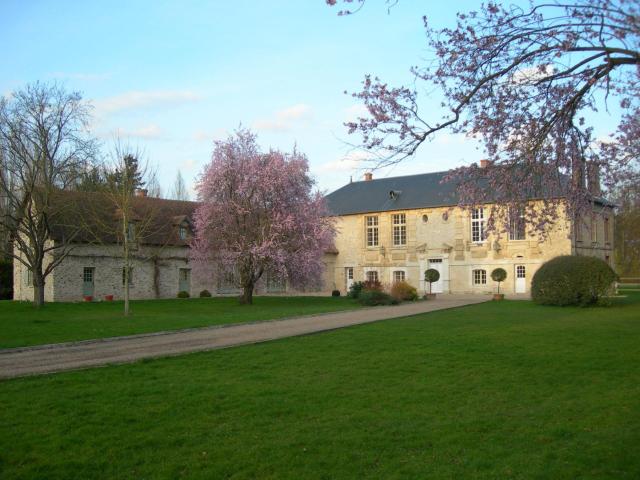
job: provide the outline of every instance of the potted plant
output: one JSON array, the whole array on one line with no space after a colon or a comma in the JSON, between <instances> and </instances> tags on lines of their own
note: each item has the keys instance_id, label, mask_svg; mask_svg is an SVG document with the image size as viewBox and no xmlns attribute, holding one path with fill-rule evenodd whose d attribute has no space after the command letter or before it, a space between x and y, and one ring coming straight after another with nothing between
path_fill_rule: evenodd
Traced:
<instances>
[{"instance_id":1,"label":"potted plant","mask_svg":"<svg viewBox=\"0 0 640 480\"><path fill-rule=\"evenodd\" d=\"M93 300L93 296L91 295L84 295L83 298L84 301L87 302L92 302Z\"/></svg>"},{"instance_id":2,"label":"potted plant","mask_svg":"<svg viewBox=\"0 0 640 480\"><path fill-rule=\"evenodd\" d=\"M504 269L500 268L496 268L491 272L491 277L494 281L498 283L498 288L497 293L493 295L493 300L503 300L505 295L500 293L500 283L506 279L508 273Z\"/></svg>"},{"instance_id":3,"label":"potted plant","mask_svg":"<svg viewBox=\"0 0 640 480\"><path fill-rule=\"evenodd\" d=\"M425 271L425 281L429 283L429 293L425 294L425 299L429 300L430 299L435 299L436 294L432 293L432 283L437 282L440 278L440 274L438 270L434 269L429 269Z\"/></svg>"},{"instance_id":4,"label":"potted plant","mask_svg":"<svg viewBox=\"0 0 640 480\"><path fill-rule=\"evenodd\" d=\"M113 302L114 296L115 295L110 294L109 295L105 295L105 301L111 302L112 300Z\"/></svg>"}]
</instances>

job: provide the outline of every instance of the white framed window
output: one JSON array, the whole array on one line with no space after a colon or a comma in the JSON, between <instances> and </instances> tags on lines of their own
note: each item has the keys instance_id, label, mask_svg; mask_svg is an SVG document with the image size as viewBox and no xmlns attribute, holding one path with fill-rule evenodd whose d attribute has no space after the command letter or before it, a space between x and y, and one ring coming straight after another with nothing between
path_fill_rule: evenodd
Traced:
<instances>
[{"instance_id":1,"label":"white framed window","mask_svg":"<svg viewBox=\"0 0 640 480\"><path fill-rule=\"evenodd\" d=\"M379 281L378 272L375 270L371 270L366 272L366 281L371 282L377 282Z\"/></svg>"},{"instance_id":2,"label":"white framed window","mask_svg":"<svg viewBox=\"0 0 640 480\"><path fill-rule=\"evenodd\" d=\"M471 235L472 241L478 243L482 242L486 240L486 234L484 208L480 207L472 210L471 231Z\"/></svg>"},{"instance_id":3,"label":"white framed window","mask_svg":"<svg viewBox=\"0 0 640 480\"><path fill-rule=\"evenodd\" d=\"M526 227L525 212L524 207L509 209L509 240L525 240L526 236Z\"/></svg>"},{"instance_id":4,"label":"white framed window","mask_svg":"<svg viewBox=\"0 0 640 480\"><path fill-rule=\"evenodd\" d=\"M184 226L180 226L179 229L179 237L181 240L185 240L187 237L187 228Z\"/></svg>"},{"instance_id":5,"label":"white framed window","mask_svg":"<svg viewBox=\"0 0 640 480\"><path fill-rule=\"evenodd\" d=\"M393 230L392 232L393 238L392 238L394 246L405 246L407 241L406 234L406 214L402 213L398 214L392 214L392 222Z\"/></svg>"},{"instance_id":6,"label":"white framed window","mask_svg":"<svg viewBox=\"0 0 640 480\"><path fill-rule=\"evenodd\" d=\"M365 216L366 240L366 247L375 247L379 245L378 216Z\"/></svg>"},{"instance_id":7,"label":"white framed window","mask_svg":"<svg viewBox=\"0 0 640 480\"><path fill-rule=\"evenodd\" d=\"M83 282L88 283L93 283L94 279L94 268L92 267L84 267L83 270Z\"/></svg>"},{"instance_id":8,"label":"white framed window","mask_svg":"<svg viewBox=\"0 0 640 480\"><path fill-rule=\"evenodd\" d=\"M486 285L487 281L487 279L486 270L482 269L476 269L472 271L472 277L473 285Z\"/></svg>"},{"instance_id":9,"label":"white framed window","mask_svg":"<svg viewBox=\"0 0 640 480\"><path fill-rule=\"evenodd\" d=\"M591 226L590 230L591 236L591 240L593 243L597 243L598 239L597 230L597 219L595 215L592 215L591 220Z\"/></svg>"},{"instance_id":10,"label":"white framed window","mask_svg":"<svg viewBox=\"0 0 640 480\"><path fill-rule=\"evenodd\" d=\"M406 275L405 271L401 270L395 270L397 271L393 271L393 273L392 278L394 283L404 281L406 280Z\"/></svg>"},{"instance_id":11,"label":"white framed window","mask_svg":"<svg viewBox=\"0 0 640 480\"><path fill-rule=\"evenodd\" d=\"M33 274L31 269L27 267L25 267L24 282L25 286L33 286Z\"/></svg>"}]
</instances>

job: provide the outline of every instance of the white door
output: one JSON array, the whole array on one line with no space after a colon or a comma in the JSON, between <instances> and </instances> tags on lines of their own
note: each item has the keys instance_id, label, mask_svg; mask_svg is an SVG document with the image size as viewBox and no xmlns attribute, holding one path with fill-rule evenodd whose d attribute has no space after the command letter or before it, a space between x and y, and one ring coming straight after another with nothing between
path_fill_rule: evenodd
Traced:
<instances>
[{"instance_id":1,"label":"white door","mask_svg":"<svg viewBox=\"0 0 640 480\"><path fill-rule=\"evenodd\" d=\"M428 264L428 268L437 270L441 276L437 282L432 283L431 288L432 288L431 293L442 293L444 284L442 263L442 259L429 259ZM426 285L428 292L429 285Z\"/></svg>"},{"instance_id":2,"label":"white door","mask_svg":"<svg viewBox=\"0 0 640 480\"><path fill-rule=\"evenodd\" d=\"M346 287L347 291L349 290L354 281L354 271L353 267L346 267L345 269Z\"/></svg>"},{"instance_id":3,"label":"white door","mask_svg":"<svg viewBox=\"0 0 640 480\"><path fill-rule=\"evenodd\" d=\"M524 265L516 265L515 286L515 293L526 293L526 269Z\"/></svg>"}]
</instances>

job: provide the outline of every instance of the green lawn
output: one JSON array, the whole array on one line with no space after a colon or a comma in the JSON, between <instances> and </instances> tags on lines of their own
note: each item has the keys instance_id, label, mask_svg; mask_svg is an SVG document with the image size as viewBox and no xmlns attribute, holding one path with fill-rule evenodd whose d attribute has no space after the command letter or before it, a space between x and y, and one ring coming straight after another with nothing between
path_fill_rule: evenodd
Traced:
<instances>
[{"instance_id":1,"label":"green lawn","mask_svg":"<svg viewBox=\"0 0 640 480\"><path fill-rule=\"evenodd\" d=\"M0 348L13 347L117 336L214 325L269 320L294 316L353 309L360 307L355 301L342 297L254 297L254 306L239 305L236 297L131 301L132 316L123 317L123 302L77 303L51 303L40 309L35 309L29 302L0 301Z\"/></svg>"},{"instance_id":2,"label":"green lawn","mask_svg":"<svg viewBox=\"0 0 640 480\"><path fill-rule=\"evenodd\" d=\"M640 474L640 294L632 293L611 307L586 309L543 307L520 301L494 302L250 346L90 370L0 382L0 479L19 478L245 479L422 478L561 479L592 478L637 479Z\"/></svg>"}]
</instances>

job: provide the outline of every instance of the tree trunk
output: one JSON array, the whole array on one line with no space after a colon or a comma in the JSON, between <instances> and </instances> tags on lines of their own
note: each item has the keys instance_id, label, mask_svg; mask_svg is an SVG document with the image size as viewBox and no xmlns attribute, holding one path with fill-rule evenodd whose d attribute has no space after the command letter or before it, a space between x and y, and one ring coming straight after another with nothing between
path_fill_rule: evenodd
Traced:
<instances>
[{"instance_id":1,"label":"tree trunk","mask_svg":"<svg viewBox=\"0 0 640 480\"><path fill-rule=\"evenodd\" d=\"M39 308L43 306L45 302L45 280L41 272L33 271L33 280L34 294L33 303L35 307Z\"/></svg>"},{"instance_id":2,"label":"tree trunk","mask_svg":"<svg viewBox=\"0 0 640 480\"><path fill-rule=\"evenodd\" d=\"M129 316L130 307L129 304L129 298L130 294L129 290L129 268L125 266L125 271L124 275L125 279L124 292L124 316Z\"/></svg>"},{"instance_id":3,"label":"tree trunk","mask_svg":"<svg viewBox=\"0 0 640 480\"><path fill-rule=\"evenodd\" d=\"M252 305L253 301L253 295L254 285L252 282L251 284L247 284L243 286L243 292L239 299L240 304Z\"/></svg>"}]
</instances>

